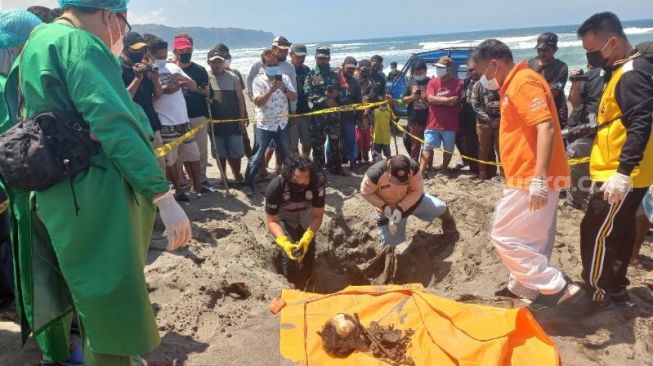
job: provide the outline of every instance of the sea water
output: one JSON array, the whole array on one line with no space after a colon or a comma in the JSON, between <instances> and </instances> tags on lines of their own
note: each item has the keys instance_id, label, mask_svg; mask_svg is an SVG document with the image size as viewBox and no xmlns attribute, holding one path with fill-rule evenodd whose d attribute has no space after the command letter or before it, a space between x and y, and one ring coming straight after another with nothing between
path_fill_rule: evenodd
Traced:
<instances>
[{"instance_id":1,"label":"sea water","mask_svg":"<svg viewBox=\"0 0 653 366\"><path fill-rule=\"evenodd\" d=\"M367 59L376 54L381 55L384 59L385 70L387 74L391 62L397 62L400 70L412 54L449 47L468 47L477 45L486 39L496 38L507 44L511 49L516 60L526 60L536 56L536 43L538 35L544 32L553 32L557 34L559 39L556 57L567 63L570 70L577 68L584 68L586 64L585 51L575 33L579 25L545 27L499 30L480 31L457 33L399 37L395 37L361 40L354 39L350 40L314 43L307 43L308 53L305 63L310 67L314 66L314 53L316 47L326 46L331 49L331 67L339 66L347 56L353 56L358 60ZM653 41L653 19L647 20L629 21L623 22L624 29L631 44L635 45L644 41ZM231 47L232 60L232 67L240 71L245 77L254 63L260 59L260 53L265 48L249 48L239 49ZM197 50L194 55L194 61L207 67L206 60L207 50Z\"/></svg>"}]
</instances>

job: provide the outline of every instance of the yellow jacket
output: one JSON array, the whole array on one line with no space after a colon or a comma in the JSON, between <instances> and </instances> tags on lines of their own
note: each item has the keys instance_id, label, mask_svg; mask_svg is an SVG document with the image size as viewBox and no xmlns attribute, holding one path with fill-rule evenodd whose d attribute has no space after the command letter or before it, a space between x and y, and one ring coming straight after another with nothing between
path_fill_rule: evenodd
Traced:
<instances>
[{"instance_id":1,"label":"yellow jacket","mask_svg":"<svg viewBox=\"0 0 653 366\"><path fill-rule=\"evenodd\" d=\"M591 151L590 174L592 181L599 182L604 182L617 171L632 177L634 184L634 188L646 188L653 184L653 144L650 131L653 120L650 107L639 108L639 113L628 113L635 102L641 107L652 103L641 105L642 98L651 98L653 95L640 95L643 93L633 93L635 87L643 80L647 85L645 94L649 94L653 87L653 82L647 82L646 78L651 81L647 68L651 64L642 57L633 56L613 70L610 77L605 86L598 110L597 117L599 128ZM643 63L647 64L642 71L639 66ZM628 115L624 118L625 111Z\"/></svg>"}]
</instances>

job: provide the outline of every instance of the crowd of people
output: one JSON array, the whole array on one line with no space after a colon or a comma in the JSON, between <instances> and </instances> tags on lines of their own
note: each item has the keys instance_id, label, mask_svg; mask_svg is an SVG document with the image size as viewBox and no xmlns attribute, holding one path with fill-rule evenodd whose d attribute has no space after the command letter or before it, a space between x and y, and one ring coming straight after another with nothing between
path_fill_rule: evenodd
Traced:
<instances>
[{"instance_id":1,"label":"crowd of people","mask_svg":"<svg viewBox=\"0 0 653 366\"><path fill-rule=\"evenodd\" d=\"M185 246L191 237L190 222L178 202L208 194L217 188L207 177L207 167L215 163L226 183L228 167L235 183L249 196L256 195L256 184L266 177L270 161L276 155L275 172L265 188L265 224L277 247L279 271L299 289L309 288L316 252L316 237L324 220L328 175L346 175L367 164L359 193L372 207L386 266L394 266L395 247L407 241L407 219L412 216L429 223L439 219L444 235L456 235L457 225L446 203L425 190L425 180L433 175L450 176L452 169L465 170L471 178L498 180L506 184L497 206L490 239L509 273L508 285L495 295L519 298L534 308L563 306L572 313L586 315L616 306L630 307L627 273L652 222L637 219L653 206L649 188L653 183L653 116L653 42L631 46L616 15L602 12L587 19L577 31L587 53L589 72L571 71L556 56L558 37L544 32L536 42L537 57L517 63L507 45L493 38L478 44L468 62L469 75L459 80L454 59L444 55L433 66L418 60L411 65L403 96L395 100L387 93L386 82L402 77L395 62L386 78L381 55L361 60L348 56L341 65L332 65L330 48L316 47L314 68L306 66L307 47L277 36L244 78L231 64L230 48L221 42L208 52L205 65L193 61L194 41L191 35L181 33L169 42L156 35L134 33L127 19L127 0L60 0L61 9L34 8L0 12L0 141L6 144L0 157L1 193L9 198L0 237L1 301L13 302L25 335L32 331L43 354L42 365L143 365L140 355L150 351L160 343L143 271L157 211L166 229L170 251ZM576 284L550 262L555 235L558 200L565 191L569 207L587 210L581 224L582 285ZM392 152L395 117L393 110L400 105L407 106L407 122L406 155ZM328 108L386 101L370 109L334 112ZM191 130L194 134L159 157L154 150L176 141ZM246 97L253 103L253 141L249 140ZM69 155L80 144L93 147L85 156ZM451 168L455 148L464 156L461 167ZM590 164L569 164L567 159L589 157ZM435 150L442 151L441 165L433 170ZM29 139L29 131L38 131L48 139ZM44 159L39 150L52 151L55 159ZM569 98L564 94L568 76L572 84ZM56 127L52 131L42 127L44 119ZM428 67L435 67L435 78L427 77ZM303 114L326 110L310 118ZM392 283L392 272L383 281Z\"/></svg>"}]
</instances>

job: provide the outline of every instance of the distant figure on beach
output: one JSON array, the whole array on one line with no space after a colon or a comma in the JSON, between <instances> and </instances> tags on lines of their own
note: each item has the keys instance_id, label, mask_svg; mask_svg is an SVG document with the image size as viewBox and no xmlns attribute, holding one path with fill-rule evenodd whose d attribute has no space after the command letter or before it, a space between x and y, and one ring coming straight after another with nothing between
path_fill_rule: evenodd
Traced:
<instances>
[{"instance_id":1,"label":"distant figure on beach","mask_svg":"<svg viewBox=\"0 0 653 366\"><path fill-rule=\"evenodd\" d=\"M558 36L553 33L547 32L542 34L538 37L536 48L537 56L530 60L528 64L530 68L543 75L549 85L556 103L556 108L559 120L562 128L566 127L568 118L568 108L565 93L565 86L567 82L568 74L568 65L555 57L558 47Z\"/></svg>"},{"instance_id":2,"label":"distant figure on beach","mask_svg":"<svg viewBox=\"0 0 653 366\"><path fill-rule=\"evenodd\" d=\"M394 61L390 63L390 67L391 69L387 77L387 81L392 82L393 82L399 77L401 73L397 68L398 67L397 62L394 62Z\"/></svg>"}]
</instances>

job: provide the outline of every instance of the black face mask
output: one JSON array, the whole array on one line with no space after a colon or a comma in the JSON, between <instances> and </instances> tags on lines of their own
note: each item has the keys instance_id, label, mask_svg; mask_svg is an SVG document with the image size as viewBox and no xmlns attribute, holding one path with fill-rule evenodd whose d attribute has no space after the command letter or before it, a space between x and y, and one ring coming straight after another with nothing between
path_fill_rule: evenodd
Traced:
<instances>
[{"instance_id":1,"label":"black face mask","mask_svg":"<svg viewBox=\"0 0 653 366\"><path fill-rule=\"evenodd\" d=\"M144 56L144 53L127 53L127 56L132 63L137 64L135 63L139 63L143 60Z\"/></svg>"},{"instance_id":2,"label":"black face mask","mask_svg":"<svg viewBox=\"0 0 653 366\"><path fill-rule=\"evenodd\" d=\"M294 193L300 193L306 191L308 185L293 183L294 182L289 182L289 186L291 191Z\"/></svg>"},{"instance_id":3,"label":"black face mask","mask_svg":"<svg viewBox=\"0 0 653 366\"><path fill-rule=\"evenodd\" d=\"M590 52L586 53L587 60L589 65L595 68L605 68L607 65L607 59L603 57L603 56L600 50L596 50L598 51Z\"/></svg>"},{"instance_id":4,"label":"black face mask","mask_svg":"<svg viewBox=\"0 0 653 366\"><path fill-rule=\"evenodd\" d=\"M189 53L183 53L179 55L179 58L180 62L185 64L191 62L192 54L192 52L187 52Z\"/></svg>"},{"instance_id":5,"label":"black face mask","mask_svg":"<svg viewBox=\"0 0 653 366\"><path fill-rule=\"evenodd\" d=\"M591 52L587 52L586 55L588 61L588 65L589 65L595 68L605 68L610 65L608 65L608 58L603 56L602 51L608 46L609 41L599 50Z\"/></svg>"}]
</instances>

